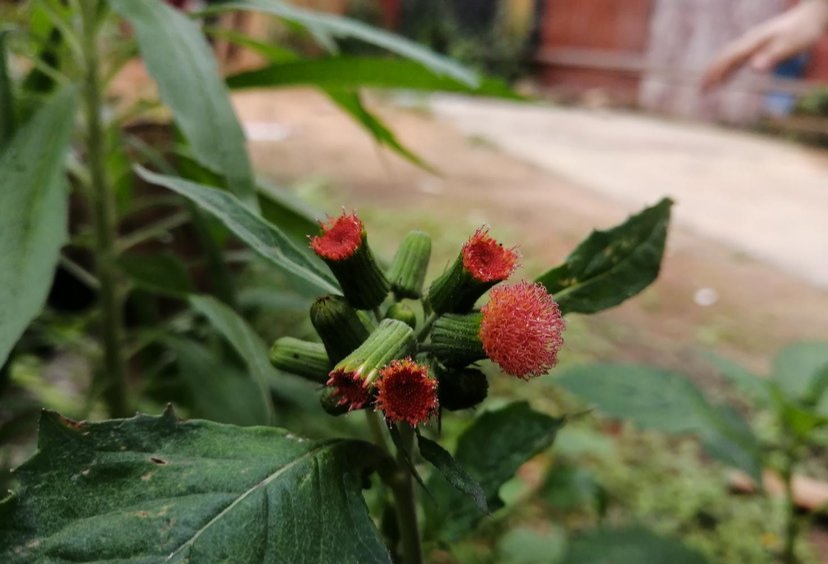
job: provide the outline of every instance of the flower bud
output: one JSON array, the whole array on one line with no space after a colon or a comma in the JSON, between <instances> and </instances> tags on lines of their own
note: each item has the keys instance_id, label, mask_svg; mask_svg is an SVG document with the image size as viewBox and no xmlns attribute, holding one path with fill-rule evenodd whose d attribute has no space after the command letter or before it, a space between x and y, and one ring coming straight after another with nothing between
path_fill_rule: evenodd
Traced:
<instances>
[{"instance_id":1,"label":"flower bud","mask_svg":"<svg viewBox=\"0 0 828 564\"><path fill-rule=\"evenodd\" d=\"M369 331L365 324L360 318L357 311L352 308L342 296L327 295L317 299L312 305L310 311L311 322L322 341L332 363L337 363L361 345L369 337Z\"/></svg>"},{"instance_id":2,"label":"flower bud","mask_svg":"<svg viewBox=\"0 0 828 564\"><path fill-rule=\"evenodd\" d=\"M387 276L392 290L398 299L407 298L418 299L421 294L431 254L431 239L429 235L421 231L412 231L406 235L399 248L388 271Z\"/></svg>"},{"instance_id":3,"label":"flower bud","mask_svg":"<svg viewBox=\"0 0 828 564\"><path fill-rule=\"evenodd\" d=\"M324 347L321 343L313 343L290 337L284 337L276 340L270 351L270 361L277 369L297 375L312 381L324 384L327 380L331 365L330 361Z\"/></svg>"},{"instance_id":4,"label":"flower bud","mask_svg":"<svg viewBox=\"0 0 828 564\"><path fill-rule=\"evenodd\" d=\"M438 407L437 382L429 376L427 367L414 362L409 358L402 360L396 360L381 370L377 385L376 407L384 413L386 420L390 423L404 422L413 427L425 423Z\"/></svg>"},{"instance_id":5,"label":"flower bud","mask_svg":"<svg viewBox=\"0 0 828 564\"><path fill-rule=\"evenodd\" d=\"M436 320L431 335L431 344L434 355L448 367L461 367L487 356L507 373L523 379L543 375L556 365L558 352L563 344L564 321L557 303L541 284L524 282L492 289L489 300L479 313L472 313L464 315L446 314Z\"/></svg>"},{"instance_id":6,"label":"flower bud","mask_svg":"<svg viewBox=\"0 0 828 564\"><path fill-rule=\"evenodd\" d=\"M385 318L394 319L401 321L409 325L412 329L416 328L417 320L416 314L412 309L405 305L397 303L393 303L388 309L385 314Z\"/></svg>"},{"instance_id":7,"label":"flower bud","mask_svg":"<svg viewBox=\"0 0 828 564\"><path fill-rule=\"evenodd\" d=\"M508 249L490 237L484 228L480 228L464 245L460 254L451 267L435 280L430 286L427 299L433 311L438 314L446 312L463 313L470 311L476 302L488 289L509 277L517 266L518 255L515 249Z\"/></svg>"},{"instance_id":8,"label":"flower bud","mask_svg":"<svg viewBox=\"0 0 828 564\"><path fill-rule=\"evenodd\" d=\"M320 403L324 411L330 415L335 416L343 415L349 412L349 407L345 404L340 403L340 399L337 395L335 389L331 388L325 388L320 397Z\"/></svg>"},{"instance_id":9,"label":"flower bud","mask_svg":"<svg viewBox=\"0 0 828 564\"><path fill-rule=\"evenodd\" d=\"M378 376L379 370L392 360L405 356L415 343L414 330L404 323L393 319L384 319L364 343L337 364L329 374L327 385L334 388L341 404L347 405L351 410L363 407L370 401L374 382Z\"/></svg>"},{"instance_id":10,"label":"flower bud","mask_svg":"<svg viewBox=\"0 0 828 564\"><path fill-rule=\"evenodd\" d=\"M487 397L488 389L488 384L486 376L482 371L474 368L466 368L458 371L448 370L437 370L438 382L438 395L440 406L450 411L456 411L471 408L478 405Z\"/></svg>"},{"instance_id":11,"label":"flower bud","mask_svg":"<svg viewBox=\"0 0 828 564\"><path fill-rule=\"evenodd\" d=\"M487 358L479 335L482 318L481 312L466 314L444 314L435 321L431 334L431 348L435 357L448 367L462 367L482 359Z\"/></svg>"},{"instance_id":12,"label":"flower bud","mask_svg":"<svg viewBox=\"0 0 828 564\"><path fill-rule=\"evenodd\" d=\"M387 295L389 287L387 280L377 264L369 246L363 223L355 214L343 214L337 218L333 218L322 224L322 234L311 239L310 247L329 267L338 281L348 302L357 309L371 309L381 304Z\"/></svg>"}]
</instances>

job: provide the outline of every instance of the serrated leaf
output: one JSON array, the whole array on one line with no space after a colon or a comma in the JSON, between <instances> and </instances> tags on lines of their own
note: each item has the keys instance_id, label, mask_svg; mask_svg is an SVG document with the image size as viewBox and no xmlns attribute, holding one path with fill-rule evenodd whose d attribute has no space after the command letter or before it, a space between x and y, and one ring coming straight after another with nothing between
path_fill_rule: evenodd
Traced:
<instances>
[{"instance_id":1,"label":"serrated leaf","mask_svg":"<svg viewBox=\"0 0 828 564\"><path fill-rule=\"evenodd\" d=\"M321 261L313 260L307 253L300 250L288 236L275 226L262 219L248 209L233 195L223 191L175 177L156 174L140 166L135 168L138 175L148 182L166 187L190 199L203 209L218 219L233 233L253 250L276 266L316 286L321 293L338 293L338 287L330 274L326 272Z\"/></svg>"},{"instance_id":2,"label":"serrated leaf","mask_svg":"<svg viewBox=\"0 0 828 564\"><path fill-rule=\"evenodd\" d=\"M61 248L67 236L67 206L68 192L63 173L63 167L74 121L77 95L74 89L67 88L53 96L12 138L0 157L0 279L0 365L4 364L9 353L30 322L40 311L48 295Z\"/></svg>"},{"instance_id":3,"label":"serrated leaf","mask_svg":"<svg viewBox=\"0 0 828 564\"><path fill-rule=\"evenodd\" d=\"M605 231L595 231L572 252L563 264L541 275L538 279L556 299L563 313L594 313L616 306L642 291L656 279L659 273L664 252L670 218L671 200L665 198L655 205L630 218L622 224Z\"/></svg>"},{"instance_id":4,"label":"serrated leaf","mask_svg":"<svg viewBox=\"0 0 828 564\"><path fill-rule=\"evenodd\" d=\"M227 78L227 85L233 89L259 88L304 85L327 89L381 88L456 92L516 99L520 99L509 87L495 79L484 79L474 86L450 76L438 74L422 64L412 60L372 57L361 57L341 56L335 57L289 61L270 65L262 68L245 71Z\"/></svg>"},{"instance_id":5,"label":"serrated leaf","mask_svg":"<svg viewBox=\"0 0 828 564\"><path fill-rule=\"evenodd\" d=\"M687 547L678 541L660 536L643 528L632 527L620 529L595 529L575 538L571 542L567 555L563 560L563 564L705 564L708 560L700 553Z\"/></svg>"},{"instance_id":6,"label":"serrated leaf","mask_svg":"<svg viewBox=\"0 0 828 564\"><path fill-rule=\"evenodd\" d=\"M21 490L0 506L0 561L9 564L44 562L159 564L163 562L184 564L295 562L326 564L333 562L390 564L390 557L361 497L362 474L383 456L373 445L359 441L304 441L280 429L262 427L244 428L197 420L180 422L170 410L160 417L140 415L130 419L90 423L69 421L52 412L44 412L40 423L39 452L17 471Z\"/></svg>"},{"instance_id":7,"label":"serrated leaf","mask_svg":"<svg viewBox=\"0 0 828 564\"><path fill-rule=\"evenodd\" d=\"M434 441L418 434L418 446L421 455L436 468L447 481L459 491L471 497L481 513L485 514L489 513L486 495L482 488L444 448Z\"/></svg>"},{"instance_id":8,"label":"serrated leaf","mask_svg":"<svg viewBox=\"0 0 828 564\"><path fill-rule=\"evenodd\" d=\"M437 54L415 42L381 29L341 16L308 10L279 0L220 0L208 8L207 13L231 10L249 10L272 14L282 19L305 27L319 40L325 41L330 48L334 45L330 38L354 38L387 50L407 59L420 63L436 74L449 76L472 87L477 87L479 80L476 74L449 58Z\"/></svg>"},{"instance_id":9,"label":"serrated leaf","mask_svg":"<svg viewBox=\"0 0 828 564\"><path fill-rule=\"evenodd\" d=\"M520 466L552 444L558 431L564 424L563 418L554 418L533 410L524 402L517 402L498 410L484 413L460 436L454 458L470 476L478 482L486 495L489 510L494 511L504 506L499 494L500 487L514 476ZM429 488L439 502L438 506L426 506L427 529L431 536L449 541L458 539L472 529L481 519L482 515L475 503L465 494L456 489L440 475L434 474L428 481Z\"/></svg>"},{"instance_id":10,"label":"serrated leaf","mask_svg":"<svg viewBox=\"0 0 828 564\"><path fill-rule=\"evenodd\" d=\"M229 187L251 210L257 207L254 178L246 147L244 134L231 104L229 95L211 49L199 27L185 15L161 0L110 0L109 4L115 12L133 26L143 59L150 73L158 85L160 98L172 111L177 124L189 142L195 156L201 164L226 177Z\"/></svg>"}]
</instances>

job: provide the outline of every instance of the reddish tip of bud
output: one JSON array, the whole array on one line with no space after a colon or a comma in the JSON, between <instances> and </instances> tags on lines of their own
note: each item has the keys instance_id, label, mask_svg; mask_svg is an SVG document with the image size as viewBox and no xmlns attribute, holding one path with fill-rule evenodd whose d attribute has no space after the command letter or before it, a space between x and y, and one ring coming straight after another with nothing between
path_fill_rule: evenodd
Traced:
<instances>
[{"instance_id":1,"label":"reddish tip of bud","mask_svg":"<svg viewBox=\"0 0 828 564\"><path fill-rule=\"evenodd\" d=\"M426 422L438 405L437 392L437 382L428 377L428 368L409 359L395 361L380 371L380 378L377 385L378 393L376 402L377 408L384 412L386 419L391 422L404 421L413 427Z\"/></svg>"},{"instance_id":2,"label":"reddish tip of bud","mask_svg":"<svg viewBox=\"0 0 828 564\"><path fill-rule=\"evenodd\" d=\"M339 261L349 258L355 253L362 243L363 223L355 214L349 214L344 213L336 218L330 218L327 222L321 223L322 234L311 239L310 246L317 255L326 260Z\"/></svg>"},{"instance_id":3,"label":"reddish tip of bud","mask_svg":"<svg viewBox=\"0 0 828 564\"><path fill-rule=\"evenodd\" d=\"M356 372L346 371L341 369L331 371L326 385L334 388L334 395L339 398L338 405L347 405L349 410L355 410L363 408L370 400L370 390L365 386L365 382Z\"/></svg>"},{"instance_id":4,"label":"reddish tip of bud","mask_svg":"<svg viewBox=\"0 0 828 564\"><path fill-rule=\"evenodd\" d=\"M524 379L542 375L556 365L558 352L563 344L563 333L565 324L557 304L542 285L524 282L509 286L495 287L490 293L490 300L482 309L482 321L479 335L486 355L509 374Z\"/></svg>"},{"instance_id":5,"label":"reddish tip of bud","mask_svg":"<svg viewBox=\"0 0 828 564\"><path fill-rule=\"evenodd\" d=\"M507 279L517 267L518 254L515 249L508 249L489 236L486 228L481 227L474 234L463 246L462 253L464 267L478 282L497 282Z\"/></svg>"}]
</instances>

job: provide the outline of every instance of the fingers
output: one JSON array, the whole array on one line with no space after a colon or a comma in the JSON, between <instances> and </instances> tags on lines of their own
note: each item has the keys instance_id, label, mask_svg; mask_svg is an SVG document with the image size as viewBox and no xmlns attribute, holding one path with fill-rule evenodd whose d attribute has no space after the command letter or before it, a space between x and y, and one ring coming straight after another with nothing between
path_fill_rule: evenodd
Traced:
<instances>
[{"instance_id":1,"label":"fingers","mask_svg":"<svg viewBox=\"0 0 828 564\"><path fill-rule=\"evenodd\" d=\"M768 43L755 53L751 58L750 65L755 71L766 72L771 70L779 63L795 54L799 49L788 41L776 40Z\"/></svg>"}]
</instances>

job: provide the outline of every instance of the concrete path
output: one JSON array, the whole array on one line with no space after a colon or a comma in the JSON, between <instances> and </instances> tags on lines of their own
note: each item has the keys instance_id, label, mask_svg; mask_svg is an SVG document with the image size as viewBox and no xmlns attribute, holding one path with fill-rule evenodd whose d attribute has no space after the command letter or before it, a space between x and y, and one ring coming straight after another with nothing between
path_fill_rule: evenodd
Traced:
<instances>
[{"instance_id":1,"label":"concrete path","mask_svg":"<svg viewBox=\"0 0 828 564\"><path fill-rule=\"evenodd\" d=\"M627 113L489 101L440 95L430 101L434 115L468 135L483 137L509 154L586 188L636 206L651 203L668 194L676 200L675 216L677 223L780 268L828 291L828 156L784 141L710 127L673 122Z\"/></svg>"}]
</instances>

